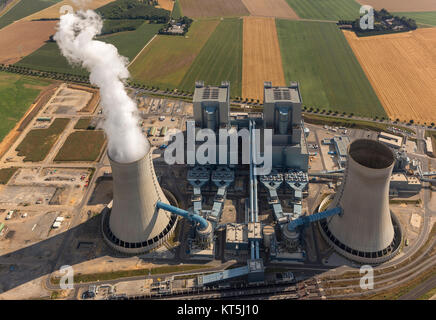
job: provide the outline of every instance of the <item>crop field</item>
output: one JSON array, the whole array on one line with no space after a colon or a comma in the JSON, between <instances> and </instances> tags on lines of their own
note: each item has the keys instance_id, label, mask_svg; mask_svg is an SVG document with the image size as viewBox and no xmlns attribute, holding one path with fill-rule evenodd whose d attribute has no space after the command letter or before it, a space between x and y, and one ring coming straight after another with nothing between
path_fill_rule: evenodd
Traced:
<instances>
[{"instance_id":1,"label":"crop field","mask_svg":"<svg viewBox=\"0 0 436 320\"><path fill-rule=\"evenodd\" d=\"M166 10L171 11L173 10L174 2L174 0L158 0L158 6Z\"/></svg>"},{"instance_id":2,"label":"crop field","mask_svg":"<svg viewBox=\"0 0 436 320\"><path fill-rule=\"evenodd\" d=\"M105 137L104 132L99 130L100 131L77 131L70 134L54 160L62 162L67 161L76 161L89 162L96 161L98 157L105 142Z\"/></svg>"},{"instance_id":3,"label":"crop field","mask_svg":"<svg viewBox=\"0 0 436 320\"><path fill-rule=\"evenodd\" d=\"M55 34L55 29L56 21L21 21L10 25L0 30L0 63L7 64L13 64L34 51L43 46L45 41L49 40L50 35Z\"/></svg>"},{"instance_id":4,"label":"crop field","mask_svg":"<svg viewBox=\"0 0 436 320\"><path fill-rule=\"evenodd\" d=\"M50 84L51 82L39 79L10 73L0 72L0 143L9 132L23 116L40 92Z\"/></svg>"},{"instance_id":5,"label":"crop field","mask_svg":"<svg viewBox=\"0 0 436 320\"><path fill-rule=\"evenodd\" d=\"M181 11L181 6L179 0L175 0L173 9L172 13L172 17L176 19L177 19L183 16L182 9Z\"/></svg>"},{"instance_id":6,"label":"crop field","mask_svg":"<svg viewBox=\"0 0 436 320\"><path fill-rule=\"evenodd\" d=\"M21 0L2 0L4 1L0 1L0 16L1 16L5 13L20 1Z\"/></svg>"},{"instance_id":7,"label":"crop field","mask_svg":"<svg viewBox=\"0 0 436 320\"><path fill-rule=\"evenodd\" d=\"M238 18L232 18L221 21L202 49L184 77L180 85L180 89L193 92L196 80L204 80L205 84L216 85L220 85L222 81L229 80L231 85L231 96L241 96L242 72L242 38L243 20Z\"/></svg>"},{"instance_id":8,"label":"crop field","mask_svg":"<svg viewBox=\"0 0 436 320\"><path fill-rule=\"evenodd\" d=\"M283 67L287 83L292 80L299 82L304 106L328 110L358 114L368 116L387 116L383 108L357 60L342 33L335 24L315 22L277 20L277 29L283 60Z\"/></svg>"},{"instance_id":9,"label":"crop field","mask_svg":"<svg viewBox=\"0 0 436 320\"><path fill-rule=\"evenodd\" d=\"M10 24L34 13L44 9L55 4L61 0L21 0L3 15L0 18L0 29Z\"/></svg>"},{"instance_id":10,"label":"crop field","mask_svg":"<svg viewBox=\"0 0 436 320\"><path fill-rule=\"evenodd\" d=\"M399 119L403 121L413 120L420 123L427 123L436 122L435 102L436 98L436 28L425 28L406 33L358 38L351 32L344 32L346 37L381 101L387 113L391 119Z\"/></svg>"},{"instance_id":11,"label":"crop field","mask_svg":"<svg viewBox=\"0 0 436 320\"><path fill-rule=\"evenodd\" d=\"M153 41L136 59L129 68L133 78L137 81L147 84L159 86L163 89L170 88L176 88L181 82L202 48L216 28L220 21L216 20L204 20L194 21L185 37L179 36L158 35Z\"/></svg>"},{"instance_id":12,"label":"crop field","mask_svg":"<svg viewBox=\"0 0 436 320\"><path fill-rule=\"evenodd\" d=\"M275 18L245 17L243 25L243 57L242 80L242 98L258 99L263 102L263 87L264 81L271 81L274 86L281 86L285 85L285 80L282 65L282 61L276 28Z\"/></svg>"},{"instance_id":13,"label":"crop field","mask_svg":"<svg viewBox=\"0 0 436 320\"><path fill-rule=\"evenodd\" d=\"M19 168L13 167L11 168L6 168L0 169L0 184L4 184L3 185L7 184L10 179L15 173L18 169Z\"/></svg>"},{"instance_id":14,"label":"crop field","mask_svg":"<svg viewBox=\"0 0 436 320\"><path fill-rule=\"evenodd\" d=\"M185 16L197 18L206 17L223 17L227 16L232 17L247 15L249 14L248 10L244 5L241 0L179 0L182 10L182 11Z\"/></svg>"},{"instance_id":15,"label":"crop field","mask_svg":"<svg viewBox=\"0 0 436 320\"><path fill-rule=\"evenodd\" d=\"M71 120L62 118L56 118L48 129L34 129L28 132L28 133L17 148L16 151L18 151L18 156L24 156L23 161L28 161L35 162L42 161L47 155L69 122Z\"/></svg>"},{"instance_id":16,"label":"crop field","mask_svg":"<svg viewBox=\"0 0 436 320\"><path fill-rule=\"evenodd\" d=\"M57 3L45 9L28 16L24 19L29 20L48 19L59 18L60 16L60 10L63 6L67 5L72 6L74 10L78 10L79 8L74 2L73 0L62 0L61 2L57 1ZM94 0L93 1L83 2L84 6L80 9L96 9L116 0ZM35 0L30 0L33 1Z\"/></svg>"},{"instance_id":17,"label":"crop field","mask_svg":"<svg viewBox=\"0 0 436 320\"><path fill-rule=\"evenodd\" d=\"M373 6L376 10L384 8L388 10L393 12L398 11L409 12L424 11L436 11L436 1L432 0L356 0L361 4L367 4Z\"/></svg>"},{"instance_id":18,"label":"crop field","mask_svg":"<svg viewBox=\"0 0 436 320\"><path fill-rule=\"evenodd\" d=\"M249 11L251 15L255 16L272 17L287 18L298 19L297 15L291 7L287 4L285 0L242 0L242 1Z\"/></svg>"},{"instance_id":19,"label":"crop field","mask_svg":"<svg viewBox=\"0 0 436 320\"><path fill-rule=\"evenodd\" d=\"M361 6L354 0L286 0L298 15L301 18L307 19L328 20L353 20L359 18L359 11Z\"/></svg>"},{"instance_id":20,"label":"crop field","mask_svg":"<svg viewBox=\"0 0 436 320\"><path fill-rule=\"evenodd\" d=\"M418 25L421 24L432 26L436 26L436 11L433 11L429 12L396 12L392 14L402 17L403 16L414 19L417 23Z\"/></svg>"},{"instance_id":21,"label":"crop field","mask_svg":"<svg viewBox=\"0 0 436 320\"><path fill-rule=\"evenodd\" d=\"M62 56L56 43L52 42L49 42L17 63L18 65L44 71L68 73L83 75L88 74L85 70L79 67L74 67L70 66L66 59ZM127 57L131 60L138 54L143 47L158 31L163 26L160 24L149 24L145 22L136 31L128 31L109 35L101 37L99 39L112 44L116 46L120 54Z\"/></svg>"}]
</instances>

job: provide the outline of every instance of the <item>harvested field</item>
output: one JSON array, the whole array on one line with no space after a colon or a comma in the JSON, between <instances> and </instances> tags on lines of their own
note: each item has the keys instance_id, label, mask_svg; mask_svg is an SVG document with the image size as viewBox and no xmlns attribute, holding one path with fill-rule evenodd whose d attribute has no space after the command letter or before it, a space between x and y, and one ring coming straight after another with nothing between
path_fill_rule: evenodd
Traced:
<instances>
[{"instance_id":1,"label":"harvested field","mask_svg":"<svg viewBox=\"0 0 436 320\"><path fill-rule=\"evenodd\" d=\"M164 89L169 88L175 88L179 85L200 51L216 28L220 21L216 19L214 20L204 20L194 21L185 37L177 36L158 35L149 46L145 48L132 64L130 65L129 69L135 81L151 85L155 85Z\"/></svg>"},{"instance_id":2,"label":"harvested field","mask_svg":"<svg viewBox=\"0 0 436 320\"><path fill-rule=\"evenodd\" d=\"M55 29L56 21L19 21L21 22L14 23L0 30L0 63L7 64L11 64L15 63L21 59L44 45L44 42L49 39L50 35L55 34Z\"/></svg>"},{"instance_id":3,"label":"harvested field","mask_svg":"<svg viewBox=\"0 0 436 320\"><path fill-rule=\"evenodd\" d=\"M247 7L251 15L255 16L272 17L287 18L298 19L298 16L292 8L287 4L285 0L242 0L243 4Z\"/></svg>"},{"instance_id":4,"label":"harvested field","mask_svg":"<svg viewBox=\"0 0 436 320\"><path fill-rule=\"evenodd\" d=\"M249 13L247 9L244 5L241 0L179 0L182 10L184 16L199 18L204 17L223 17L228 16L233 17L245 15L248 15Z\"/></svg>"},{"instance_id":5,"label":"harvested field","mask_svg":"<svg viewBox=\"0 0 436 320\"><path fill-rule=\"evenodd\" d=\"M337 21L338 20L354 20L359 18L360 5L354 0L286 0L291 7L293 8L300 18L308 19L327 20Z\"/></svg>"},{"instance_id":6,"label":"harvested field","mask_svg":"<svg viewBox=\"0 0 436 320\"><path fill-rule=\"evenodd\" d=\"M436 98L436 28L425 28L406 33L358 38L353 32L343 31L346 37L390 118L405 121L413 120L420 123L427 123L436 122L435 102Z\"/></svg>"},{"instance_id":7,"label":"harvested field","mask_svg":"<svg viewBox=\"0 0 436 320\"><path fill-rule=\"evenodd\" d=\"M367 4L373 6L376 10L384 8L391 12L398 11L409 11L413 12L420 11L436 11L436 1L434 0L375 0L356 0L361 4Z\"/></svg>"},{"instance_id":8,"label":"harvested field","mask_svg":"<svg viewBox=\"0 0 436 320\"><path fill-rule=\"evenodd\" d=\"M172 11L174 6L174 0L158 0L158 7L162 8L169 11Z\"/></svg>"},{"instance_id":9,"label":"harvested field","mask_svg":"<svg viewBox=\"0 0 436 320\"><path fill-rule=\"evenodd\" d=\"M76 5L75 5L73 0L64 0L45 9L28 16L23 19L28 20L48 19L59 18L60 16L60 10L63 6L67 5L72 6L76 10L80 8ZM86 5L81 9L96 9L105 5L116 0L93 0L86 3Z\"/></svg>"},{"instance_id":10,"label":"harvested field","mask_svg":"<svg viewBox=\"0 0 436 320\"><path fill-rule=\"evenodd\" d=\"M270 81L276 86L281 86L285 85L285 80L282 65L282 61L276 28L275 18L245 17L243 25L243 57L242 80L242 97L246 98L263 100L263 87L264 81Z\"/></svg>"},{"instance_id":11,"label":"harvested field","mask_svg":"<svg viewBox=\"0 0 436 320\"><path fill-rule=\"evenodd\" d=\"M55 158L54 161L76 161L91 162L97 160L98 157L105 142L105 136L103 131L77 131L69 135L64 144Z\"/></svg>"}]
</instances>

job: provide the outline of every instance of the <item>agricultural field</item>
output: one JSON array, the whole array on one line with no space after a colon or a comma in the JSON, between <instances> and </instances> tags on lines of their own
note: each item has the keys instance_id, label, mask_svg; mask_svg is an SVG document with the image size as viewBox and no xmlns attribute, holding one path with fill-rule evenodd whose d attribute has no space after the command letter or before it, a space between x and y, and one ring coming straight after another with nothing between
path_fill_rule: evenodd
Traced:
<instances>
[{"instance_id":1,"label":"agricultural field","mask_svg":"<svg viewBox=\"0 0 436 320\"><path fill-rule=\"evenodd\" d=\"M328 20L336 21L339 20L356 20L359 16L359 11L361 6L354 0L286 0L298 15L301 18L307 19Z\"/></svg>"},{"instance_id":2,"label":"agricultural field","mask_svg":"<svg viewBox=\"0 0 436 320\"><path fill-rule=\"evenodd\" d=\"M245 17L243 25L243 57L242 80L242 97L263 101L263 86L265 81L271 81L274 86L281 86L285 85L285 79L282 66L282 61L276 27L275 18Z\"/></svg>"},{"instance_id":3,"label":"agricultural field","mask_svg":"<svg viewBox=\"0 0 436 320\"><path fill-rule=\"evenodd\" d=\"M23 161L27 161L36 162L44 160L47 155L69 122L71 120L62 118L56 118L48 129L34 129L28 132L28 133L17 148L16 151L18 151L18 156L24 156Z\"/></svg>"},{"instance_id":4,"label":"agricultural field","mask_svg":"<svg viewBox=\"0 0 436 320\"><path fill-rule=\"evenodd\" d=\"M413 120L419 123L427 123L436 122L435 102L436 98L436 28L424 28L411 32L392 35L386 35L358 38L354 33L346 31L344 33L350 45L362 66L390 118L405 121Z\"/></svg>"},{"instance_id":5,"label":"agricultural field","mask_svg":"<svg viewBox=\"0 0 436 320\"><path fill-rule=\"evenodd\" d=\"M51 1L56 3L45 9L37 12L33 14L26 17L25 20L51 19L58 18L60 17L60 11L62 7L67 5L72 7L74 10L83 9L96 9L116 0L100 0L86 1L82 2L85 6L79 7L75 4L73 0L63 0L59 2L59 0L54 1L52 0L37 0L40 1ZM35 1L31 0L29 1Z\"/></svg>"},{"instance_id":6,"label":"agricultural field","mask_svg":"<svg viewBox=\"0 0 436 320\"><path fill-rule=\"evenodd\" d=\"M21 21L10 25L0 30L0 63L7 64L13 64L43 46L50 36L55 33L55 29L56 21Z\"/></svg>"},{"instance_id":7,"label":"agricultural field","mask_svg":"<svg viewBox=\"0 0 436 320\"><path fill-rule=\"evenodd\" d=\"M96 161L98 157L105 142L105 137L104 132L99 130L100 131L77 131L70 134L54 160L55 161L63 162L68 161L76 161L89 162Z\"/></svg>"},{"instance_id":8,"label":"agricultural field","mask_svg":"<svg viewBox=\"0 0 436 320\"><path fill-rule=\"evenodd\" d=\"M405 12L428 11L436 11L436 1L432 0L356 0L361 4L367 4L372 6L378 10L384 8L392 12L398 11L401 12Z\"/></svg>"},{"instance_id":9,"label":"agricultural field","mask_svg":"<svg viewBox=\"0 0 436 320\"><path fill-rule=\"evenodd\" d=\"M242 72L242 46L243 20L238 18L231 18L222 20L202 49L184 77L180 85L180 89L192 92L194 91L195 80L204 80L205 84L216 85L220 85L222 81L229 80L231 85L231 96L241 96Z\"/></svg>"},{"instance_id":10,"label":"agricultural field","mask_svg":"<svg viewBox=\"0 0 436 320\"><path fill-rule=\"evenodd\" d=\"M62 56L56 43L54 42L48 42L42 47L18 62L17 65L44 71L68 73L82 75L86 75L87 73L83 68L70 66L66 59ZM112 44L116 46L120 54L127 57L131 60L137 55L144 46L158 31L163 26L160 24L149 24L145 21L139 28L134 31L129 31L103 36L99 38L99 39Z\"/></svg>"},{"instance_id":11,"label":"agricultural field","mask_svg":"<svg viewBox=\"0 0 436 320\"><path fill-rule=\"evenodd\" d=\"M0 17L0 29L14 22L33 14L34 13L44 9L55 4L61 0L21 0L1 16Z\"/></svg>"},{"instance_id":12,"label":"agricultural field","mask_svg":"<svg viewBox=\"0 0 436 320\"><path fill-rule=\"evenodd\" d=\"M91 124L91 118L89 117L83 117L79 119L74 128L74 129L81 130L86 130L88 129L90 124Z\"/></svg>"},{"instance_id":13,"label":"agricultural field","mask_svg":"<svg viewBox=\"0 0 436 320\"><path fill-rule=\"evenodd\" d=\"M270 17L289 18L294 19L298 19L297 15L294 11L286 2L286 0L242 0L242 1L249 11L251 15L255 16Z\"/></svg>"},{"instance_id":14,"label":"agricultural field","mask_svg":"<svg viewBox=\"0 0 436 320\"><path fill-rule=\"evenodd\" d=\"M183 16L183 11L182 13L181 6L179 0L175 0L174 5L171 16L173 17L171 18L177 19Z\"/></svg>"},{"instance_id":15,"label":"agricultural field","mask_svg":"<svg viewBox=\"0 0 436 320\"><path fill-rule=\"evenodd\" d=\"M40 92L45 88L50 85L50 82L36 78L2 72L0 72L0 143L8 133L13 129L16 124L24 115Z\"/></svg>"},{"instance_id":16,"label":"agricultural field","mask_svg":"<svg viewBox=\"0 0 436 320\"><path fill-rule=\"evenodd\" d=\"M286 82L293 81L299 81L304 105L321 109L358 114L368 116L387 116L383 108L357 60L342 33L335 24L316 22L277 20L277 29L283 60L283 66Z\"/></svg>"},{"instance_id":17,"label":"agricultural field","mask_svg":"<svg viewBox=\"0 0 436 320\"><path fill-rule=\"evenodd\" d=\"M129 69L134 80L145 84L162 87L162 89L171 88L177 88L199 53L221 20L216 19L214 20L204 20L194 21L185 37L177 36L158 35L148 47L144 49L134 62L130 65Z\"/></svg>"},{"instance_id":18,"label":"agricultural field","mask_svg":"<svg viewBox=\"0 0 436 320\"><path fill-rule=\"evenodd\" d=\"M436 11L433 11L429 12L396 12L392 14L401 17L403 16L414 19L417 23L419 27L420 24L427 26L436 26Z\"/></svg>"},{"instance_id":19,"label":"agricultural field","mask_svg":"<svg viewBox=\"0 0 436 320\"><path fill-rule=\"evenodd\" d=\"M169 11L172 11L174 6L174 0L158 0L158 7L162 8Z\"/></svg>"},{"instance_id":20,"label":"agricultural field","mask_svg":"<svg viewBox=\"0 0 436 320\"><path fill-rule=\"evenodd\" d=\"M208 17L235 17L239 16L248 15L249 13L247 9L244 5L241 0L179 0L182 10L182 11L185 16L197 18Z\"/></svg>"}]
</instances>

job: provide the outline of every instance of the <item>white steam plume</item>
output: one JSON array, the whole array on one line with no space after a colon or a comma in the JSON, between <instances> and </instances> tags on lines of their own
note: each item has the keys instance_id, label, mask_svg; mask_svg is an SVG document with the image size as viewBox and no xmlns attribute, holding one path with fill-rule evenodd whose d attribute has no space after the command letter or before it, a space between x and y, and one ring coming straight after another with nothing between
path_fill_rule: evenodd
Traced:
<instances>
[{"instance_id":1,"label":"white steam plume","mask_svg":"<svg viewBox=\"0 0 436 320\"><path fill-rule=\"evenodd\" d=\"M54 37L62 53L70 63L82 66L90 72L90 82L100 88L101 102L105 117L104 129L108 137L108 151L111 159L121 163L129 163L140 159L149 151L149 144L143 135L139 126L138 110L135 102L127 95L123 81L129 77L127 66L128 62L127 58L120 56L116 47L101 41L94 40L94 37L100 33L103 25L102 18L92 10L66 14L61 16L57 32Z\"/></svg>"}]
</instances>

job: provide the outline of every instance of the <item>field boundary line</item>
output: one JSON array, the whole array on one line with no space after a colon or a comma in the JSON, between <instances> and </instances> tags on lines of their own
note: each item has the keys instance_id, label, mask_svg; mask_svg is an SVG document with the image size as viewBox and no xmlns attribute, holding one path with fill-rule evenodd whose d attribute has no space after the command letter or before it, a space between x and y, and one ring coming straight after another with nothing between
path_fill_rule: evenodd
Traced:
<instances>
[{"instance_id":1,"label":"field boundary line","mask_svg":"<svg viewBox=\"0 0 436 320\"><path fill-rule=\"evenodd\" d=\"M157 34L155 34L146 44L141 50L135 57L128 65L128 67L130 67L138 57L144 50L157 36Z\"/></svg>"},{"instance_id":2,"label":"field boundary line","mask_svg":"<svg viewBox=\"0 0 436 320\"><path fill-rule=\"evenodd\" d=\"M11 5L10 4L8 9L7 7L6 10L2 13L0 14L0 18L1 17L7 13L8 12L20 2L22 1L20 0L17 1Z\"/></svg>"}]
</instances>

